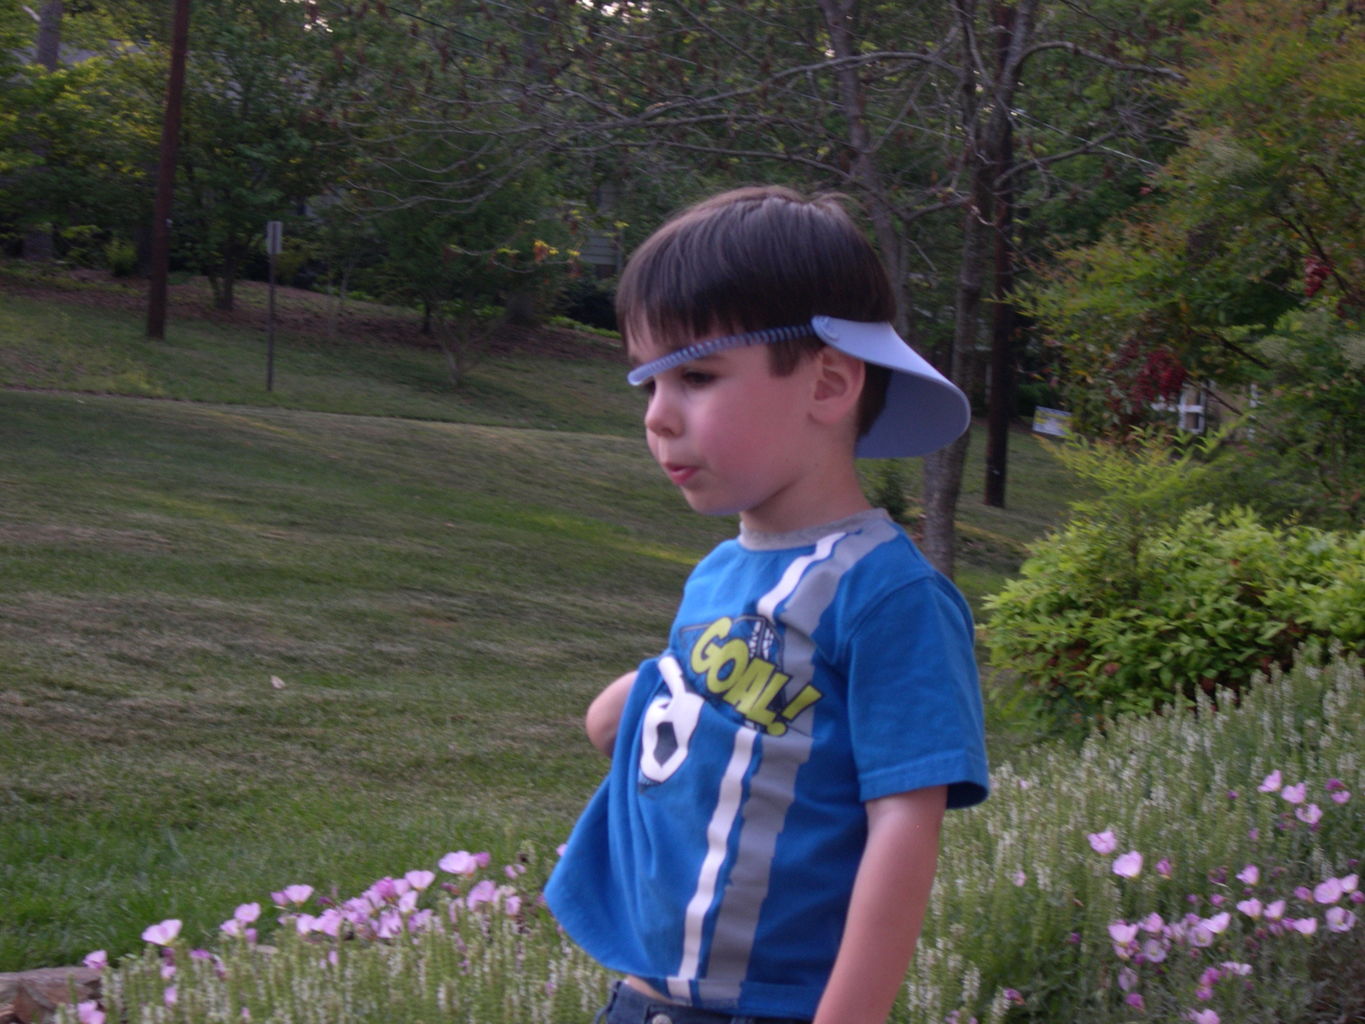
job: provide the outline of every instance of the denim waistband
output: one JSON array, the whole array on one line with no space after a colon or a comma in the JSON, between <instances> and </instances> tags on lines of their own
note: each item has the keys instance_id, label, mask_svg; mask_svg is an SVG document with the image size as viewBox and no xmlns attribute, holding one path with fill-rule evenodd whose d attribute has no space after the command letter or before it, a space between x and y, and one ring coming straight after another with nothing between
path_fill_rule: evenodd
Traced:
<instances>
[{"instance_id":1,"label":"denim waistband","mask_svg":"<svg viewBox=\"0 0 1365 1024\"><path fill-rule=\"evenodd\" d=\"M737 1015L656 1000L628 985L623 980L614 984L611 998L601 1018L604 1024L811 1024L807 1019L765 1017Z\"/></svg>"}]
</instances>

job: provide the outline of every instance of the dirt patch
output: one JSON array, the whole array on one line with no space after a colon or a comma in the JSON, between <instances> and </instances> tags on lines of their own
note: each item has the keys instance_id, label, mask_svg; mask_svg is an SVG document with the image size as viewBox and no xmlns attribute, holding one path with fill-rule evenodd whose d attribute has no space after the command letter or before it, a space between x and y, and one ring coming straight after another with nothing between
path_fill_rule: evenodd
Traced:
<instances>
[{"instance_id":1,"label":"dirt patch","mask_svg":"<svg viewBox=\"0 0 1365 1024\"><path fill-rule=\"evenodd\" d=\"M338 335L346 339L427 348L439 347L435 339L421 332L421 317L414 311L350 299L339 305L333 296L279 285L276 290L275 330L326 342ZM31 274L9 275L0 267L0 288L10 294L93 308L145 313L148 283L144 278L115 278L107 272L90 269L52 270L40 277ZM268 284L254 281L238 281L234 287L235 309L216 309L210 285L202 277L168 287L168 319L191 319L265 331L268 320ZM532 354L554 358L595 359L620 362L624 359L615 340L582 332L549 326L527 327L504 323L494 326L487 342L487 352Z\"/></svg>"}]
</instances>

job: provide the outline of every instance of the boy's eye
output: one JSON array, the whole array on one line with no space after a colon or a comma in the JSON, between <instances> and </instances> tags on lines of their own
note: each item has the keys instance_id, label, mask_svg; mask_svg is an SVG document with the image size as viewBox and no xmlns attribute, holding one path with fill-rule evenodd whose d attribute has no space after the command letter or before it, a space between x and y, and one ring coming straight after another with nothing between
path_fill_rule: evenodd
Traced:
<instances>
[{"instance_id":1,"label":"boy's eye","mask_svg":"<svg viewBox=\"0 0 1365 1024\"><path fill-rule=\"evenodd\" d=\"M684 383L694 387L703 386L712 382L715 378L714 374L699 370L685 370L682 376Z\"/></svg>"}]
</instances>

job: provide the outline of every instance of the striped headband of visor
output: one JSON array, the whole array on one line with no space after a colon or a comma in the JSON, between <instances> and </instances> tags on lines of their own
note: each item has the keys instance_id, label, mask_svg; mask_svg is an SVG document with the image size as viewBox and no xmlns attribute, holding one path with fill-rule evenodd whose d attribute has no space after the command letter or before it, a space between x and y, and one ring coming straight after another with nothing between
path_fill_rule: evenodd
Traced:
<instances>
[{"instance_id":1,"label":"striped headband of visor","mask_svg":"<svg viewBox=\"0 0 1365 1024\"><path fill-rule=\"evenodd\" d=\"M819 336L811 324L807 324L768 328L710 339L690 345L638 366L628 373L627 380L632 386L639 386L647 382L650 378L691 361L703 358L725 350L763 344L769 344L801 338Z\"/></svg>"}]
</instances>

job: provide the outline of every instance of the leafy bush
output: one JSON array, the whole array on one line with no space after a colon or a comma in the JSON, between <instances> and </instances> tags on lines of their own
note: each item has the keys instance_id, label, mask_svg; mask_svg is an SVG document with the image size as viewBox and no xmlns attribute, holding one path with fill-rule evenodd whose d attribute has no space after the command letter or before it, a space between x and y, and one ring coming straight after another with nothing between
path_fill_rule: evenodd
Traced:
<instances>
[{"instance_id":1,"label":"leafy bush","mask_svg":"<svg viewBox=\"0 0 1365 1024\"><path fill-rule=\"evenodd\" d=\"M1346 317L1344 308L1320 300L1305 309L1292 311L1279 319L1272 333L1258 340L1249 332L1233 333L1235 341L1254 347L1263 367L1258 373L1260 390L1234 443L1219 461L1212 484L1223 494L1231 493L1269 518L1294 517L1325 528L1358 529L1365 525L1365 321Z\"/></svg>"},{"instance_id":2,"label":"leafy bush","mask_svg":"<svg viewBox=\"0 0 1365 1024\"><path fill-rule=\"evenodd\" d=\"M869 501L875 506L885 509L892 518L898 522L905 522L908 512L908 503L906 497L907 482L903 466L896 459L878 460L871 472L867 485Z\"/></svg>"},{"instance_id":3,"label":"leafy bush","mask_svg":"<svg viewBox=\"0 0 1365 1024\"><path fill-rule=\"evenodd\" d=\"M990 620L985 636L994 664L1019 672L1046 706L1090 718L1105 710L1148 712L1170 703L1188 704L1197 689L1240 691L1255 671L1288 664L1294 649L1306 638L1337 639L1355 649L1365 645L1365 533L1345 536L1308 527L1274 528L1261 524L1250 510L1235 509L1217 515L1206 506L1186 511L1176 522L1132 534L1131 561L1112 557L1114 541L1109 524L1081 518L1041 541L1019 576L986 602Z\"/></svg>"},{"instance_id":4,"label":"leafy bush","mask_svg":"<svg viewBox=\"0 0 1365 1024\"><path fill-rule=\"evenodd\" d=\"M104 248L105 261L107 267L114 277L128 277L133 275L137 268L137 255L135 247L128 241L116 238L109 241Z\"/></svg>"}]
</instances>

